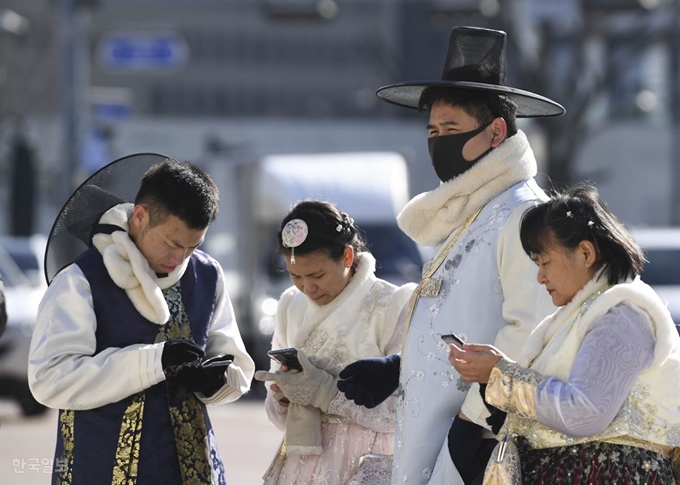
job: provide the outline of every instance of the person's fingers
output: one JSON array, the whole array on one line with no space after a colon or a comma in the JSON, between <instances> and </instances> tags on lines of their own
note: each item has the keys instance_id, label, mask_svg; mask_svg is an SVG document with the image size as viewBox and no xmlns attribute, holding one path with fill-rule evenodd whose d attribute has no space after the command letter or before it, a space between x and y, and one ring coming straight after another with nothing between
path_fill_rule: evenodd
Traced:
<instances>
[{"instance_id":1,"label":"person's fingers","mask_svg":"<svg viewBox=\"0 0 680 485\"><path fill-rule=\"evenodd\" d=\"M486 344L478 344L468 343L467 345L466 343L464 349L469 352L474 352L493 353L493 347Z\"/></svg>"},{"instance_id":2,"label":"person's fingers","mask_svg":"<svg viewBox=\"0 0 680 485\"><path fill-rule=\"evenodd\" d=\"M179 340L177 343L178 347L184 350L189 352L193 352L203 357L205 353L203 349L193 342L188 340Z\"/></svg>"},{"instance_id":3,"label":"person's fingers","mask_svg":"<svg viewBox=\"0 0 680 485\"><path fill-rule=\"evenodd\" d=\"M360 406L365 404L367 395L365 391L364 390L359 388L356 392L354 398L354 400L355 404L360 405Z\"/></svg>"},{"instance_id":4,"label":"person's fingers","mask_svg":"<svg viewBox=\"0 0 680 485\"><path fill-rule=\"evenodd\" d=\"M345 395L347 399L352 400L354 399L357 391L357 385L351 382L348 382L346 386Z\"/></svg>"},{"instance_id":5,"label":"person's fingers","mask_svg":"<svg viewBox=\"0 0 680 485\"><path fill-rule=\"evenodd\" d=\"M275 381L276 375L276 374L268 372L269 371L256 371L254 375L254 377L256 380L264 382L269 381Z\"/></svg>"},{"instance_id":6,"label":"person's fingers","mask_svg":"<svg viewBox=\"0 0 680 485\"><path fill-rule=\"evenodd\" d=\"M465 360L466 355L466 351L458 347L454 344L449 344L449 360L451 361L452 358L460 360Z\"/></svg>"},{"instance_id":7,"label":"person's fingers","mask_svg":"<svg viewBox=\"0 0 680 485\"><path fill-rule=\"evenodd\" d=\"M374 398L372 394L366 394L364 401L364 405L365 407L370 409L376 407L377 404L375 403Z\"/></svg>"},{"instance_id":8,"label":"person's fingers","mask_svg":"<svg viewBox=\"0 0 680 485\"><path fill-rule=\"evenodd\" d=\"M358 361L353 363L346 366L339 374L339 378L343 379L347 379L355 375L355 374L360 366L360 361Z\"/></svg>"},{"instance_id":9,"label":"person's fingers","mask_svg":"<svg viewBox=\"0 0 680 485\"><path fill-rule=\"evenodd\" d=\"M303 372L312 370L313 367L315 367L310 361L308 356L302 351L298 349L297 356L298 360L303 370Z\"/></svg>"},{"instance_id":10,"label":"person's fingers","mask_svg":"<svg viewBox=\"0 0 680 485\"><path fill-rule=\"evenodd\" d=\"M273 383L270 387L271 390L276 393L278 392L282 392L281 388L275 383Z\"/></svg>"}]
</instances>

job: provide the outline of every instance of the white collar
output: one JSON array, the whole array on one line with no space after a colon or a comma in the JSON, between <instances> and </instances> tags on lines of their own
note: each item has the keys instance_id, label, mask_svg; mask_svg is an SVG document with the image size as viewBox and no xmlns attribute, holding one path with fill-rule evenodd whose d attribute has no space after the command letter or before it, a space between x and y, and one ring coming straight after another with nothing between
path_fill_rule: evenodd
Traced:
<instances>
[{"instance_id":1,"label":"white collar","mask_svg":"<svg viewBox=\"0 0 680 485\"><path fill-rule=\"evenodd\" d=\"M116 231L111 234L96 234L93 238L93 244L98 250L102 256L104 264L110 276L116 285L125 291L133 304L143 317L156 324L163 325L168 321L170 315L167 303L163 295L162 290L173 286L183 275L189 261L189 257L166 276L160 277L152 270L147 261L130 237L128 221L133 212L134 205L130 203L124 203L109 209L100 219L100 224L109 224L121 227L125 231Z\"/></svg>"}]
</instances>

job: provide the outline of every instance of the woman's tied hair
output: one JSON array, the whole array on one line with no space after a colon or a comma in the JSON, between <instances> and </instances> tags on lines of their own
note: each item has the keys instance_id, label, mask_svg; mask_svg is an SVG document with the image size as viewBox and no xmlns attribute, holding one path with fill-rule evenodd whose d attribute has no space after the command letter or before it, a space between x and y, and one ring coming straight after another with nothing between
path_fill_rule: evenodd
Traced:
<instances>
[{"instance_id":1,"label":"woman's tied hair","mask_svg":"<svg viewBox=\"0 0 680 485\"><path fill-rule=\"evenodd\" d=\"M336 227L336 231L342 236L346 238L346 241L350 241L354 236L357 232L357 231L354 225L354 219L350 218L348 214L344 212L340 212L341 219Z\"/></svg>"},{"instance_id":2,"label":"woman's tied hair","mask_svg":"<svg viewBox=\"0 0 680 485\"><path fill-rule=\"evenodd\" d=\"M295 205L283 220L278 235L279 251L287 252L291 250L283 245L281 231L290 220L301 219L308 225L308 235L304 242L295 248L295 255L303 255L312 253L316 251L324 251L333 259L337 260L342 259L346 245L353 247L355 254L368 251L367 246L353 219L347 214L340 211L331 201L305 200ZM355 265L358 264L358 258L355 258Z\"/></svg>"},{"instance_id":3,"label":"woman's tied hair","mask_svg":"<svg viewBox=\"0 0 680 485\"><path fill-rule=\"evenodd\" d=\"M527 210L523 217L520 230L520 237L523 248L529 256L541 253L553 244L572 251L584 240L592 242L597 251L597 268L603 268L610 284L616 284L639 275L642 271L645 261L643 251L624 226L608 208L593 185L581 183L561 192L554 191L549 200Z\"/></svg>"}]
</instances>

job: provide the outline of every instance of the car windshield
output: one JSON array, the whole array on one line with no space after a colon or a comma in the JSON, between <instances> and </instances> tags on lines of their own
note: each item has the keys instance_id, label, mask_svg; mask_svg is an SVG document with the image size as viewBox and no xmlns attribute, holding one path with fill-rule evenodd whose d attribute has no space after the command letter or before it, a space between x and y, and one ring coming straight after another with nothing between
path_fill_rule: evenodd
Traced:
<instances>
[{"instance_id":1,"label":"car windshield","mask_svg":"<svg viewBox=\"0 0 680 485\"><path fill-rule=\"evenodd\" d=\"M649 262L645 265L641 278L643 281L652 286L659 285L676 285L680 286L680 250L676 249L648 249L646 252L646 257Z\"/></svg>"}]
</instances>

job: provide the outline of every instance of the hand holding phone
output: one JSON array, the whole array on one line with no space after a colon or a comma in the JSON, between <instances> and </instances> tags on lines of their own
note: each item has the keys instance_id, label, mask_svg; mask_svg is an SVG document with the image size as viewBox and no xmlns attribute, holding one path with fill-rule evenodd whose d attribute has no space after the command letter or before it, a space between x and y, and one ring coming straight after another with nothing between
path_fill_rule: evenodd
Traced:
<instances>
[{"instance_id":1,"label":"hand holding phone","mask_svg":"<svg viewBox=\"0 0 680 485\"><path fill-rule=\"evenodd\" d=\"M277 349L268 351L268 355L274 360L278 362L283 365L287 366L289 370L294 369L301 371L302 369L297 356L297 349L293 348L284 348L282 349Z\"/></svg>"},{"instance_id":2,"label":"hand holding phone","mask_svg":"<svg viewBox=\"0 0 680 485\"><path fill-rule=\"evenodd\" d=\"M441 336L441 339L445 341L448 344L455 344L460 347L462 348L465 343L462 339L455 334L451 333L452 334L445 334Z\"/></svg>"}]
</instances>

